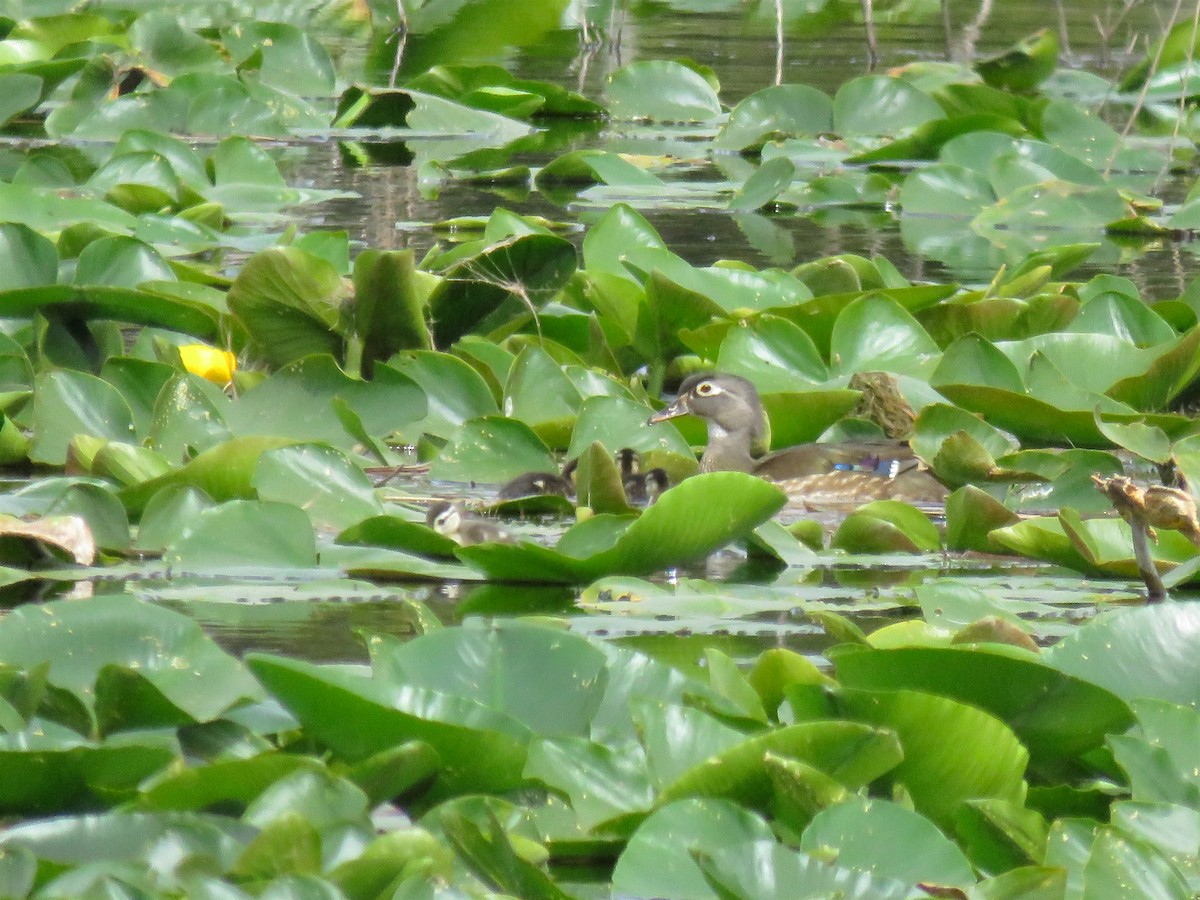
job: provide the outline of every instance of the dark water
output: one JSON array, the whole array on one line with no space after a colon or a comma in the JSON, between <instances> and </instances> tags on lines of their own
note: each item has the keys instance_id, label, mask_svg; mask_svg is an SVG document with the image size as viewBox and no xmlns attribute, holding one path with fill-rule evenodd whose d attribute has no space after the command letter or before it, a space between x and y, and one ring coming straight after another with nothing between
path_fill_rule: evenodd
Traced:
<instances>
[{"instance_id":1,"label":"dark water","mask_svg":"<svg viewBox=\"0 0 1200 900\"><path fill-rule=\"evenodd\" d=\"M1127 602L1137 597L1133 584L1090 582L1075 574L1009 561L919 559L848 563L815 570L756 571L735 554L709 563L717 570L669 574L659 582L706 575L725 578L730 607L686 605L675 615L640 609L636 603L577 606L573 589L463 585L267 585L251 590L199 583L131 586L132 591L187 612L231 650L267 649L326 661L364 658L362 632L412 634L418 608L449 624L473 616L534 613L571 620L572 628L641 646L687 666L699 656L698 641L744 659L769 646L788 646L817 659L831 640L806 614L827 608L851 615L867 631L917 614L914 591L937 578L962 578L1004 597L1036 597L1049 608L1028 613L1040 641L1052 641L1077 618L1091 615L1098 602ZM599 98L608 73L636 59L685 57L716 70L727 106L776 80L812 84L832 95L841 84L872 67L858 0L789 2L822 14L787 20L782 47L776 42L774 3L742 0L693 0L689 3L612 3L620 12L598 18L597 47L582 53L577 31L561 30L539 45L464 62L499 62L519 76L553 81ZM1173 2L1105 2L1101 0L1006 0L941 3L915 0L889 6L906 12L898 17L877 3L875 71L921 60L970 60L997 52L1041 26L1058 31L1064 64L1112 77L1141 53L1169 15ZM366 165L332 143L293 150L291 176L294 182L357 193L304 212L304 227L344 228L363 247L428 249L436 240L430 224L456 216L488 216L497 206L585 225L601 213L587 203L526 192L495 192L455 182L422 183L412 159L421 149L414 144L381 147ZM644 212L674 250L698 265L733 256L760 266L790 266L806 259L843 252L886 256L913 280L987 280L992 270L951 271L910 251L891 216L836 213L772 218L767 238L750 239L746 228L722 210L650 210ZM1194 245L1166 243L1133 251L1108 250L1089 271L1115 271L1135 279L1147 299L1177 296L1200 270ZM593 125L562 135L556 152L595 145L655 154L665 142L660 136L625 133L616 125ZM1166 190L1178 200L1195 173L1182 173ZM738 604L755 594L764 600L762 611L746 613ZM548 157L522 160L534 166ZM408 51L418 52L419 35Z\"/></svg>"},{"instance_id":2,"label":"dark water","mask_svg":"<svg viewBox=\"0 0 1200 900\"><path fill-rule=\"evenodd\" d=\"M597 16L603 25L592 33L599 46L581 52L577 30L562 30L535 47L516 49L500 58L488 57L462 61L502 63L519 76L549 80L602 99L606 76L620 66L639 59L686 58L712 68L720 80L722 101L730 106L752 92L775 83L778 68L785 82L812 84L832 95L842 83L873 69L858 0L783 2L784 10L815 9L819 14L786 18L781 50L777 40L773 2L626 3L623 12ZM1117 0L1005 0L939 3L935 0L899 4L875 3L876 72L921 60L971 61L999 52L1040 27L1054 27L1061 44L1060 64L1113 78L1144 52L1174 8L1172 0L1136 1L1126 12ZM459 183L421 184L415 166L378 162L359 166L332 145L309 149L295 167L295 180L353 191L360 197L332 202L309 214L308 225L345 229L366 247L426 249L437 241L429 225L454 216L487 216L496 207L586 224L603 211L580 199L556 202L539 193L491 191ZM722 258L737 258L759 266L789 267L809 259L842 252L885 256L912 280L987 282L996 269L992 259L951 269L915 254L902 238L896 219L887 214L826 211L814 216L775 216L746 223L721 210L642 210L674 250L695 264L705 265ZM1129 249L1106 243L1074 277L1085 278L1101 270L1131 277L1149 301L1178 296L1200 272L1200 250L1195 243L1165 241ZM664 138L613 125L578 128L564 137L557 152L584 147L603 147L650 154L667 152ZM1167 202L1182 200L1196 173L1180 171L1162 192ZM386 150L390 157L410 158L416 143ZM557 154L522 161L538 166ZM1126 111L1111 113L1119 128ZM407 51L420 53L418 35Z\"/></svg>"}]
</instances>

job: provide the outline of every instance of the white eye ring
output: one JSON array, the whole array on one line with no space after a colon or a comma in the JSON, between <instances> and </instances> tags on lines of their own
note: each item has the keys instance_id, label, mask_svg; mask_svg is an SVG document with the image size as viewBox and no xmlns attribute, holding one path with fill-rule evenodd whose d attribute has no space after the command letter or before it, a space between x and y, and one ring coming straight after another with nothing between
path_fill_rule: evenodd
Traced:
<instances>
[{"instance_id":1,"label":"white eye ring","mask_svg":"<svg viewBox=\"0 0 1200 900\"><path fill-rule=\"evenodd\" d=\"M696 393L701 396L714 396L723 393L723 389L718 385L709 381L705 381L696 386Z\"/></svg>"}]
</instances>

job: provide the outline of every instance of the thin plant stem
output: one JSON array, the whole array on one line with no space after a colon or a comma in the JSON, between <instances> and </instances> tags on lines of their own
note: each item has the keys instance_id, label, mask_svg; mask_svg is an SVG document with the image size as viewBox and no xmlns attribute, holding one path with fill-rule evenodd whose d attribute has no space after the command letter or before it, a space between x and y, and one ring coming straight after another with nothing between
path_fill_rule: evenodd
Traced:
<instances>
[{"instance_id":1,"label":"thin plant stem","mask_svg":"<svg viewBox=\"0 0 1200 900\"><path fill-rule=\"evenodd\" d=\"M393 36L398 40L397 47L392 67L389 73L388 84L389 88L395 87L399 71L402 65L409 32L409 21L403 0L396 0L398 24Z\"/></svg>"},{"instance_id":2,"label":"thin plant stem","mask_svg":"<svg viewBox=\"0 0 1200 900\"><path fill-rule=\"evenodd\" d=\"M1144 107L1151 80L1158 70L1162 55L1166 44L1166 40L1160 40L1146 77L1142 84L1133 107L1119 135L1119 139L1106 163L1103 173L1105 179L1109 177L1117 155L1129 135L1138 116ZM1182 5L1182 0L1176 0L1175 4L1168 22L1164 27L1163 32L1164 36L1170 32L1178 20Z\"/></svg>"},{"instance_id":3,"label":"thin plant stem","mask_svg":"<svg viewBox=\"0 0 1200 900\"><path fill-rule=\"evenodd\" d=\"M782 85L783 77L784 47L784 31L783 0L774 0L776 24L776 52L775 85Z\"/></svg>"},{"instance_id":4,"label":"thin plant stem","mask_svg":"<svg viewBox=\"0 0 1200 900\"><path fill-rule=\"evenodd\" d=\"M873 13L873 0L861 0L867 41L868 57L868 71L873 71L878 61L878 52Z\"/></svg>"}]
</instances>

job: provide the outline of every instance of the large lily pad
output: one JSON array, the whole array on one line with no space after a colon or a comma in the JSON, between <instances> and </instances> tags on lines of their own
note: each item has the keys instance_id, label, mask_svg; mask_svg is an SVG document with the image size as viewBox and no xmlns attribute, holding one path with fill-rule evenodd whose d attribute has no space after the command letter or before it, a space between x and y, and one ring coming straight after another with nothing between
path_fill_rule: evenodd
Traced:
<instances>
[{"instance_id":1,"label":"large lily pad","mask_svg":"<svg viewBox=\"0 0 1200 900\"><path fill-rule=\"evenodd\" d=\"M909 647L846 654L838 658L838 681L849 687L884 689L888 688L920 690L959 700L988 711L1008 723L1029 749L1034 761L1047 766L1065 762L1102 745L1106 735L1124 730L1134 721L1127 705L1112 694L1078 678L1064 675L1049 665L1014 652L978 649Z\"/></svg>"},{"instance_id":2,"label":"large lily pad","mask_svg":"<svg viewBox=\"0 0 1200 900\"><path fill-rule=\"evenodd\" d=\"M1200 603L1179 602L1139 609L1115 610L1077 630L1043 655L1046 663L1078 678L1093 682L1126 699L1149 698L1166 700L1195 708L1200 704L1200 669L1194 656L1187 651L1191 638L1200 628Z\"/></svg>"},{"instance_id":3,"label":"large lily pad","mask_svg":"<svg viewBox=\"0 0 1200 900\"><path fill-rule=\"evenodd\" d=\"M211 719L247 699L261 699L263 692L237 661L223 652L192 620L181 614L129 598L97 597L84 604L64 601L16 610L0 621L0 652L9 664L33 666L53 659L50 681L69 690L90 705L94 702L93 688L100 670L109 665L136 671L179 708L201 721Z\"/></svg>"},{"instance_id":4,"label":"large lily pad","mask_svg":"<svg viewBox=\"0 0 1200 900\"><path fill-rule=\"evenodd\" d=\"M698 475L663 493L656 503L631 522L604 516L577 525L563 536L556 550L526 543L519 545L490 544L464 548L458 553L464 561L496 580L531 581L585 581L607 574L644 574L700 558L731 542L745 537L783 505L786 498L777 487L752 476L732 472Z\"/></svg>"}]
</instances>

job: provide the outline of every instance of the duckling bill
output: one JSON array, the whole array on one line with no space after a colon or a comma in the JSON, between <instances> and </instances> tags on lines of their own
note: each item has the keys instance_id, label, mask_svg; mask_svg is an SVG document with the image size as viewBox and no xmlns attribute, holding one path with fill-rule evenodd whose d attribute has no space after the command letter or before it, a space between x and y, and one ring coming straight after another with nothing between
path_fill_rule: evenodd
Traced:
<instances>
[{"instance_id":1,"label":"duckling bill","mask_svg":"<svg viewBox=\"0 0 1200 900\"><path fill-rule=\"evenodd\" d=\"M513 543L515 539L512 534L500 525L466 511L460 504L447 501L441 501L432 505L427 512L426 523L432 529L464 546L490 542L501 543Z\"/></svg>"},{"instance_id":2,"label":"duckling bill","mask_svg":"<svg viewBox=\"0 0 1200 900\"><path fill-rule=\"evenodd\" d=\"M743 471L777 483L791 496L807 502L838 504L857 504L880 499L899 499L916 503L943 504L948 492L917 459L907 444L880 441L849 444L802 444L762 456L760 450L769 440L769 425L756 387L747 379L735 375L712 373L689 376L681 385L677 399L647 420L651 424L690 414L705 419L708 429L708 441L700 461L700 472Z\"/></svg>"}]
</instances>

